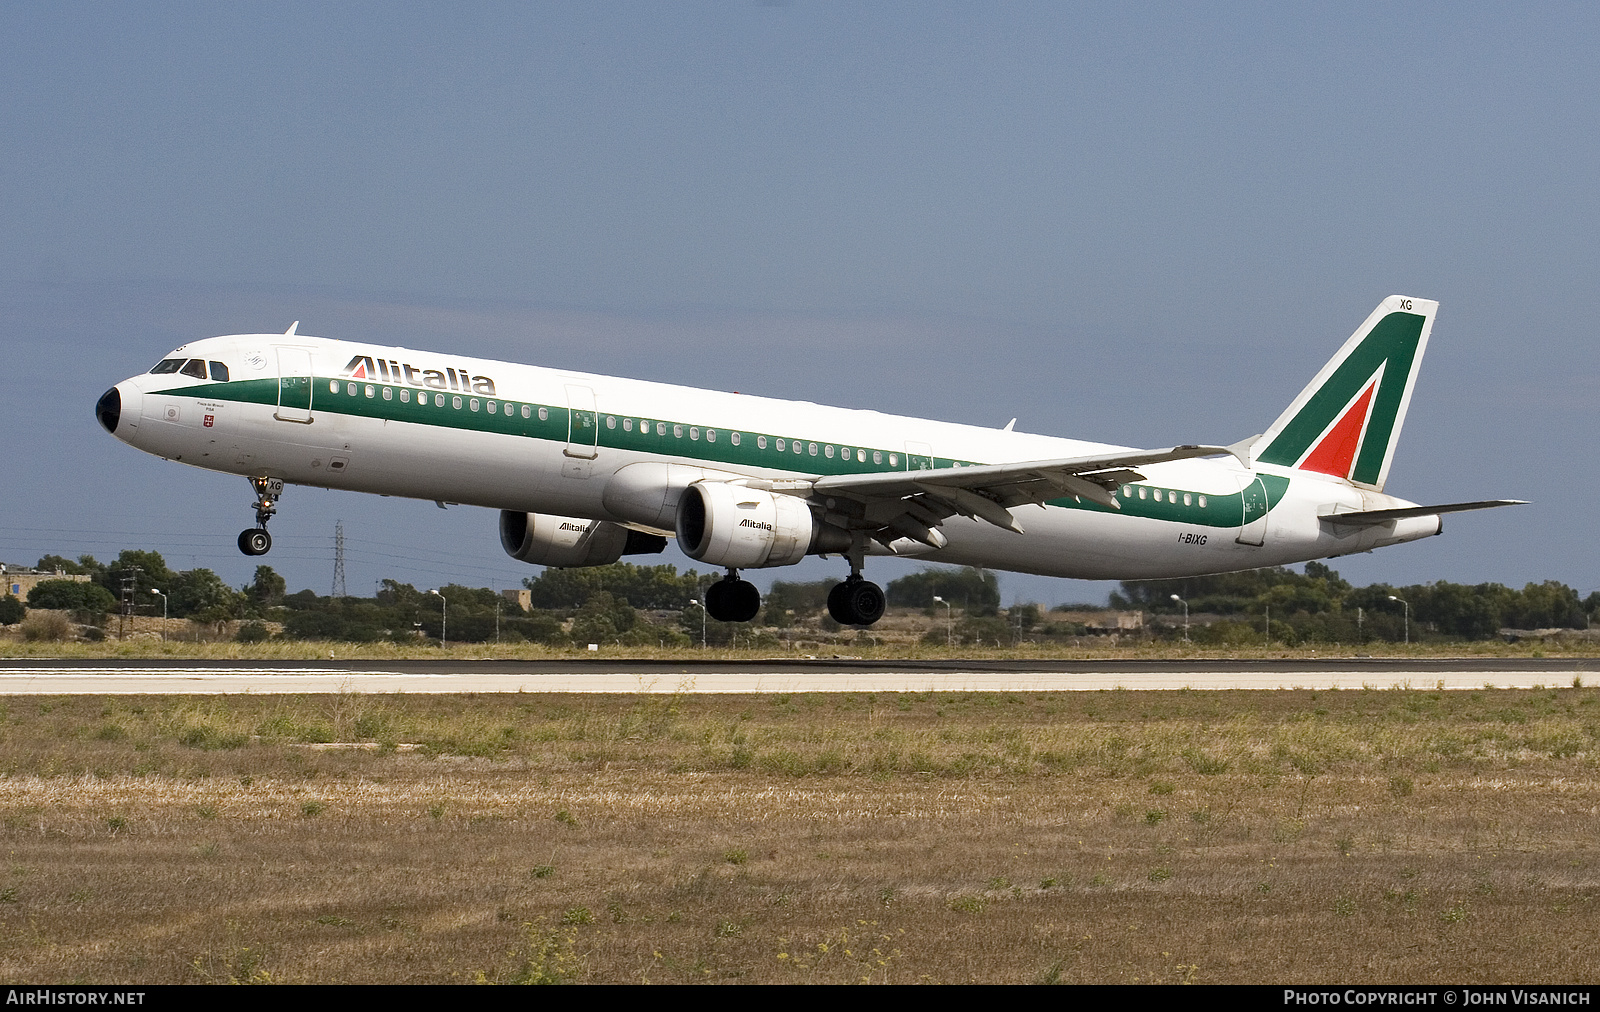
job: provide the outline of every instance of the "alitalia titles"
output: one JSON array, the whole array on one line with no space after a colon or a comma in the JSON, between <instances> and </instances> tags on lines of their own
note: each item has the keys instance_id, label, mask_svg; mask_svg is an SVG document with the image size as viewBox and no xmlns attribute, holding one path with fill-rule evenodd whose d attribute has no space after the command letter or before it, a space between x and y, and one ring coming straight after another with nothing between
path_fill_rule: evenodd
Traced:
<instances>
[{"instance_id":1,"label":"alitalia titles","mask_svg":"<svg viewBox=\"0 0 1600 1012\"><path fill-rule=\"evenodd\" d=\"M361 355L352 356L341 374L348 379L369 380L390 383L403 383L411 386L496 396L495 380L485 375L469 375L468 369L448 367L443 370L419 368L407 363Z\"/></svg>"},{"instance_id":2,"label":"alitalia titles","mask_svg":"<svg viewBox=\"0 0 1600 1012\"><path fill-rule=\"evenodd\" d=\"M752 521L748 519L742 519L739 526L745 528L752 528L772 532L774 529L771 523Z\"/></svg>"}]
</instances>

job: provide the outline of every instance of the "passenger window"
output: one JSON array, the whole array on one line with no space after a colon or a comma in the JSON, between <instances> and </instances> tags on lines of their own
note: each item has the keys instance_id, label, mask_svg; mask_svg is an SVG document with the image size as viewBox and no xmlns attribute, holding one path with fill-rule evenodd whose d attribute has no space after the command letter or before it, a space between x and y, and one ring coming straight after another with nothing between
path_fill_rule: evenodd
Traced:
<instances>
[{"instance_id":1,"label":"passenger window","mask_svg":"<svg viewBox=\"0 0 1600 1012\"><path fill-rule=\"evenodd\" d=\"M493 414L498 412L498 406L496 401L488 401L486 405L486 409L488 413Z\"/></svg>"},{"instance_id":2,"label":"passenger window","mask_svg":"<svg viewBox=\"0 0 1600 1012\"><path fill-rule=\"evenodd\" d=\"M632 432L634 427L634 422L632 418L628 418L623 421L624 432Z\"/></svg>"},{"instance_id":3,"label":"passenger window","mask_svg":"<svg viewBox=\"0 0 1600 1012\"><path fill-rule=\"evenodd\" d=\"M816 456L818 451L818 446L814 443L808 443L808 449L809 455Z\"/></svg>"},{"instance_id":4,"label":"passenger window","mask_svg":"<svg viewBox=\"0 0 1600 1012\"><path fill-rule=\"evenodd\" d=\"M196 359L192 359L185 363L179 371L184 375L200 379L206 379L206 364L204 360Z\"/></svg>"},{"instance_id":5,"label":"passenger window","mask_svg":"<svg viewBox=\"0 0 1600 1012\"><path fill-rule=\"evenodd\" d=\"M616 420L614 416L606 416L606 425L608 429L615 429L616 425Z\"/></svg>"},{"instance_id":6,"label":"passenger window","mask_svg":"<svg viewBox=\"0 0 1600 1012\"><path fill-rule=\"evenodd\" d=\"M1143 486L1138 488L1138 497L1142 500L1147 498L1147 488Z\"/></svg>"},{"instance_id":7,"label":"passenger window","mask_svg":"<svg viewBox=\"0 0 1600 1012\"><path fill-rule=\"evenodd\" d=\"M410 390L401 387L399 396L402 403L409 403L410 399Z\"/></svg>"},{"instance_id":8,"label":"passenger window","mask_svg":"<svg viewBox=\"0 0 1600 1012\"><path fill-rule=\"evenodd\" d=\"M733 445L738 446L742 443L740 432L734 432L730 434L730 439Z\"/></svg>"},{"instance_id":9,"label":"passenger window","mask_svg":"<svg viewBox=\"0 0 1600 1012\"><path fill-rule=\"evenodd\" d=\"M462 398L459 396L452 396L452 409L459 410L462 406Z\"/></svg>"},{"instance_id":10,"label":"passenger window","mask_svg":"<svg viewBox=\"0 0 1600 1012\"><path fill-rule=\"evenodd\" d=\"M666 423L662 422L658 422L656 425L656 433L659 437L665 435L666 431Z\"/></svg>"},{"instance_id":11,"label":"passenger window","mask_svg":"<svg viewBox=\"0 0 1600 1012\"><path fill-rule=\"evenodd\" d=\"M898 466L898 455L892 452L889 456L889 462L891 466Z\"/></svg>"},{"instance_id":12,"label":"passenger window","mask_svg":"<svg viewBox=\"0 0 1600 1012\"><path fill-rule=\"evenodd\" d=\"M508 417L514 416L514 406L509 403L504 403L504 414Z\"/></svg>"},{"instance_id":13,"label":"passenger window","mask_svg":"<svg viewBox=\"0 0 1600 1012\"><path fill-rule=\"evenodd\" d=\"M706 437L708 442L715 442L717 435L715 429L708 429L706 432Z\"/></svg>"},{"instance_id":14,"label":"passenger window","mask_svg":"<svg viewBox=\"0 0 1600 1012\"><path fill-rule=\"evenodd\" d=\"M434 403L436 407L444 407L444 396L441 392L434 395ZM457 404L459 407L459 398L457 398Z\"/></svg>"},{"instance_id":15,"label":"passenger window","mask_svg":"<svg viewBox=\"0 0 1600 1012\"><path fill-rule=\"evenodd\" d=\"M526 419L530 418L532 413L531 406L525 404L521 406L520 413L522 418Z\"/></svg>"},{"instance_id":16,"label":"passenger window","mask_svg":"<svg viewBox=\"0 0 1600 1012\"><path fill-rule=\"evenodd\" d=\"M1192 495L1187 492L1183 494L1183 502L1185 506L1192 506Z\"/></svg>"},{"instance_id":17,"label":"passenger window","mask_svg":"<svg viewBox=\"0 0 1600 1012\"><path fill-rule=\"evenodd\" d=\"M684 430L684 427L680 424L673 424L673 434L674 438L682 438Z\"/></svg>"},{"instance_id":18,"label":"passenger window","mask_svg":"<svg viewBox=\"0 0 1600 1012\"><path fill-rule=\"evenodd\" d=\"M211 380L217 382L229 382L229 372L228 368L223 362L211 361L209 365Z\"/></svg>"},{"instance_id":19,"label":"passenger window","mask_svg":"<svg viewBox=\"0 0 1600 1012\"><path fill-rule=\"evenodd\" d=\"M830 459L834 457L834 448L831 444L824 447L825 456Z\"/></svg>"},{"instance_id":20,"label":"passenger window","mask_svg":"<svg viewBox=\"0 0 1600 1012\"><path fill-rule=\"evenodd\" d=\"M698 427L691 427L689 431L691 440L698 440L700 435L700 431Z\"/></svg>"},{"instance_id":21,"label":"passenger window","mask_svg":"<svg viewBox=\"0 0 1600 1012\"><path fill-rule=\"evenodd\" d=\"M758 449L764 450L767 448L768 442L767 437L761 435L757 437L757 443Z\"/></svg>"},{"instance_id":22,"label":"passenger window","mask_svg":"<svg viewBox=\"0 0 1600 1012\"><path fill-rule=\"evenodd\" d=\"M865 462L866 454L864 450L858 449L856 452L858 462Z\"/></svg>"},{"instance_id":23,"label":"passenger window","mask_svg":"<svg viewBox=\"0 0 1600 1012\"><path fill-rule=\"evenodd\" d=\"M548 408L542 406L538 408L538 417L540 421L544 421L548 420Z\"/></svg>"},{"instance_id":24,"label":"passenger window","mask_svg":"<svg viewBox=\"0 0 1600 1012\"><path fill-rule=\"evenodd\" d=\"M1198 498L1198 505L1202 508L1207 508L1207 497L1204 495L1200 495Z\"/></svg>"},{"instance_id":25,"label":"passenger window","mask_svg":"<svg viewBox=\"0 0 1600 1012\"><path fill-rule=\"evenodd\" d=\"M184 359L167 359L160 362L150 370L150 374L169 374L177 372L183 365L185 361Z\"/></svg>"},{"instance_id":26,"label":"passenger window","mask_svg":"<svg viewBox=\"0 0 1600 1012\"><path fill-rule=\"evenodd\" d=\"M776 448L778 452L785 452L787 448L786 445L786 441L782 438L778 438L776 441Z\"/></svg>"},{"instance_id":27,"label":"passenger window","mask_svg":"<svg viewBox=\"0 0 1600 1012\"><path fill-rule=\"evenodd\" d=\"M376 393L375 387L372 385L366 385L364 391L366 397L370 399L375 397Z\"/></svg>"},{"instance_id":28,"label":"passenger window","mask_svg":"<svg viewBox=\"0 0 1600 1012\"><path fill-rule=\"evenodd\" d=\"M883 461L883 456L881 451L873 451L873 463L876 465L881 465Z\"/></svg>"},{"instance_id":29,"label":"passenger window","mask_svg":"<svg viewBox=\"0 0 1600 1012\"><path fill-rule=\"evenodd\" d=\"M479 400L476 398L471 398L469 401L469 407L471 411L476 412L479 410L480 404Z\"/></svg>"}]
</instances>

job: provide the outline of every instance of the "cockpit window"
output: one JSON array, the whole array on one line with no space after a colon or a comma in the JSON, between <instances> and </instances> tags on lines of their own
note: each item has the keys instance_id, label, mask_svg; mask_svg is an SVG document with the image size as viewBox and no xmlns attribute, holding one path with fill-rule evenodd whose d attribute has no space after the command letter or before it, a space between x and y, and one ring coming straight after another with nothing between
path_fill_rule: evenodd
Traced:
<instances>
[{"instance_id":1,"label":"cockpit window","mask_svg":"<svg viewBox=\"0 0 1600 1012\"><path fill-rule=\"evenodd\" d=\"M215 361L210 361L209 366L211 380L217 382L229 382L229 371L227 365L221 362Z\"/></svg>"},{"instance_id":2,"label":"cockpit window","mask_svg":"<svg viewBox=\"0 0 1600 1012\"><path fill-rule=\"evenodd\" d=\"M206 379L206 364L204 360L198 359L191 359L179 370L181 374L200 379Z\"/></svg>"},{"instance_id":3,"label":"cockpit window","mask_svg":"<svg viewBox=\"0 0 1600 1012\"><path fill-rule=\"evenodd\" d=\"M183 365L185 361L184 359L167 359L160 362L150 370L150 374L168 374L177 372Z\"/></svg>"}]
</instances>

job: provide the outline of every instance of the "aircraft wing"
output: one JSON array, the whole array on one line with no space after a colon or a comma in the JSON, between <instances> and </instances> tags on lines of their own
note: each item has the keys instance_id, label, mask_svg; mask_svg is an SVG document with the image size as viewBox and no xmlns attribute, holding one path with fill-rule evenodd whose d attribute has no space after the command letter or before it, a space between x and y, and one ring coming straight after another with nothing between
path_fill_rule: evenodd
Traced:
<instances>
[{"instance_id":1,"label":"aircraft wing","mask_svg":"<svg viewBox=\"0 0 1600 1012\"><path fill-rule=\"evenodd\" d=\"M858 508L857 524L875 532L871 536L886 544L902 536L940 548L946 541L935 529L946 517L958 514L979 519L1021 534L1023 530L1009 510L1016 506L1069 496L1121 509L1112 491L1125 482L1144 480L1134 468L1150 464L1234 452L1234 448L1190 444L1155 450L1138 450L1084 457L860 475L827 476L810 483L811 496L851 500Z\"/></svg>"},{"instance_id":2,"label":"aircraft wing","mask_svg":"<svg viewBox=\"0 0 1600 1012\"><path fill-rule=\"evenodd\" d=\"M1528 504L1525 500L1489 500L1438 505L1322 514L1319 519L1329 523L1362 526L1375 525L1402 518L1440 515L1448 513L1478 510L1513 505Z\"/></svg>"}]
</instances>

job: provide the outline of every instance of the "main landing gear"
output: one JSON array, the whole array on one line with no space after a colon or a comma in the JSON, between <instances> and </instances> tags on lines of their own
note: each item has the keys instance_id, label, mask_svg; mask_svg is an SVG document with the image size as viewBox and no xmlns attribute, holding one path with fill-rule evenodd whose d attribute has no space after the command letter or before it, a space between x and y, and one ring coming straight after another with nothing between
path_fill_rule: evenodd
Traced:
<instances>
[{"instance_id":1,"label":"main landing gear","mask_svg":"<svg viewBox=\"0 0 1600 1012\"><path fill-rule=\"evenodd\" d=\"M705 595L705 610L708 616L718 621L729 622L747 622L755 618L760 608L761 600L760 593L754 585L738 578L737 571L730 569L725 577L708 588Z\"/></svg>"},{"instance_id":2,"label":"main landing gear","mask_svg":"<svg viewBox=\"0 0 1600 1012\"><path fill-rule=\"evenodd\" d=\"M281 479L265 477L250 477L249 481L258 496L254 505L257 527L243 531L239 534L237 543L240 550L245 556L260 556L269 552L273 541L266 528L267 523L276 511L276 501L283 494L284 483Z\"/></svg>"},{"instance_id":3,"label":"main landing gear","mask_svg":"<svg viewBox=\"0 0 1600 1012\"><path fill-rule=\"evenodd\" d=\"M843 625L869 626L877 622L885 613L887 601L883 590L877 585L864 579L861 572L864 549L864 540L848 554L852 570L850 576L830 589L827 601L828 612L834 620ZM748 622L755 618L761 607L761 594L752 584L739 578L736 570L730 569L725 577L707 588L704 600L705 613L712 619L724 622Z\"/></svg>"},{"instance_id":4,"label":"main landing gear","mask_svg":"<svg viewBox=\"0 0 1600 1012\"><path fill-rule=\"evenodd\" d=\"M842 625L869 626L877 622L885 613L887 601L883 590L877 585L864 579L862 572L866 547L866 536L860 532L855 532L851 546L846 555L851 571L846 579L832 588L828 596L827 605L830 616Z\"/></svg>"},{"instance_id":5,"label":"main landing gear","mask_svg":"<svg viewBox=\"0 0 1600 1012\"><path fill-rule=\"evenodd\" d=\"M873 624L882 617L886 609L886 596L879 586L865 579L858 573L853 573L846 580L834 586L828 596L827 603L829 614L842 625L868 626Z\"/></svg>"}]
</instances>

